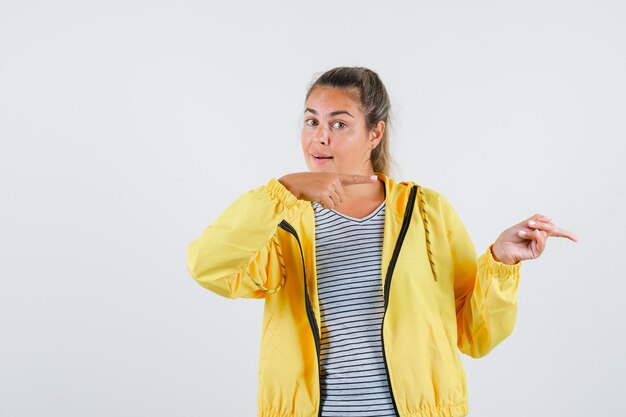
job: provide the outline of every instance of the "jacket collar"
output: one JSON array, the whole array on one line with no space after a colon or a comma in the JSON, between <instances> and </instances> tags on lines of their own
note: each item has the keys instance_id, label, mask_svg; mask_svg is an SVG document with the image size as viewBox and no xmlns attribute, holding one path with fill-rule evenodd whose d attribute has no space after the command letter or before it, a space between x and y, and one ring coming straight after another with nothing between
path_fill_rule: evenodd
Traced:
<instances>
[{"instance_id":1,"label":"jacket collar","mask_svg":"<svg viewBox=\"0 0 626 417\"><path fill-rule=\"evenodd\" d=\"M397 215L402 217L406 209L406 205L409 198L411 187L414 183L410 181L404 181L398 182L381 172L375 172L379 180L383 182L385 189L385 201L386 211L392 211Z\"/></svg>"}]
</instances>

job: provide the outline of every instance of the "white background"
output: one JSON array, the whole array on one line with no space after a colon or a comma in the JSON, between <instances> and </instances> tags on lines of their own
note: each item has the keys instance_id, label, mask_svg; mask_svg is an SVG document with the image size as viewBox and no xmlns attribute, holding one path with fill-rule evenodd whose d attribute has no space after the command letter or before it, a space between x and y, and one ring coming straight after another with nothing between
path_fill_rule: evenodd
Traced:
<instances>
[{"instance_id":1,"label":"white background","mask_svg":"<svg viewBox=\"0 0 626 417\"><path fill-rule=\"evenodd\" d=\"M387 2L343 1L320 2L100 1L0 1L1 270L0 311L0 416L256 416L257 368L263 301L224 299L199 286L186 272L186 246L240 194L287 173L307 170L299 145L305 89L315 76L335 66L365 65L378 73L387 86L393 105L392 151L398 168L391 175L397 180L412 180L449 198L469 230L479 254L505 229L539 212L578 235L579 243L552 237L540 259L522 262L518 322L513 334L483 359L462 356L468 374L470 417L606 416L623 414L625 359L624 268L623 263L626 114L626 4L620 1L594 0Z\"/></svg>"}]
</instances>

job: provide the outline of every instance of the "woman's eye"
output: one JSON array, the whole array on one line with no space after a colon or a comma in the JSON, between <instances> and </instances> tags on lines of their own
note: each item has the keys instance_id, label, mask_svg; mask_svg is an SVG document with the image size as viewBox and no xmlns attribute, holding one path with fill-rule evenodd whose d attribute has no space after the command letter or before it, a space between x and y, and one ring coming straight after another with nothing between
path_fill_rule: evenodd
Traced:
<instances>
[{"instance_id":1,"label":"woman's eye","mask_svg":"<svg viewBox=\"0 0 626 417\"><path fill-rule=\"evenodd\" d=\"M333 127L342 128L346 126L345 123L344 123L340 121L336 121L333 125ZM307 119L306 121L305 119L305 124L309 126L312 126L316 124L316 121L313 119Z\"/></svg>"}]
</instances>

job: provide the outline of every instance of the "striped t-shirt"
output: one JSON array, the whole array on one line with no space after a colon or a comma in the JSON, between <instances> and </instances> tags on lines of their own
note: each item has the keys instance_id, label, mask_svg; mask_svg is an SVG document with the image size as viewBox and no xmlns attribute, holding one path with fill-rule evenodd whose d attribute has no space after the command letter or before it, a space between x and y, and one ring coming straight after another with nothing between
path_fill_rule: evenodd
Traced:
<instances>
[{"instance_id":1,"label":"striped t-shirt","mask_svg":"<svg viewBox=\"0 0 626 417\"><path fill-rule=\"evenodd\" d=\"M321 349L320 353L321 405L322 417L341 416L376 417L395 416L383 359L381 329L384 307L381 277L382 249L385 206L384 202L366 217L358 219L324 208L317 202L312 202L315 214L315 236L317 281L321 316Z\"/></svg>"}]
</instances>

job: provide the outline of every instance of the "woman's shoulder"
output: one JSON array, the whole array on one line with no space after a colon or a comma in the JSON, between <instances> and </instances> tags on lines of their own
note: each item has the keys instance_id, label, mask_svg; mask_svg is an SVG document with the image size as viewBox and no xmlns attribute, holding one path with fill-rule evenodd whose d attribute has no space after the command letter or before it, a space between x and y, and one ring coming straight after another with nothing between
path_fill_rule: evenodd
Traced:
<instances>
[{"instance_id":1,"label":"woman's shoulder","mask_svg":"<svg viewBox=\"0 0 626 417\"><path fill-rule=\"evenodd\" d=\"M395 184L407 187L407 190L413 187L416 187L416 201L420 204L420 209L430 215L450 219L456 218L457 214L451 202L444 193L442 190L437 187L422 183L418 181L402 181Z\"/></svg>"},{"instance_id":2,"label":"woman's shoulder","mask_svg":"<svg viewBox=\"0 0 626 417\"><path fill-rule=\"evenodd\" d=\"M443 192L439 189L434 187L427 184L426 185L418 181L404 180L406 181L402 181L396 182L396 185L402 186L407 188L407 190L414 187L416 188L417 197L422 199L427 205L434 207L438 207L451 206L450 201L446 197Z\"/></svg>"},{"instance_id":3,"label":"woman's shoulder","mask_svg":"<svg viewBox=\"0 0 626 417\"><path fill-rule=\"evenodd\" d=\"M414 187L416 191L416 195L415 199L416 209L414 212L418 211L424 222L431 221L431 220L443 225L449 230L456 230L459 226L461 222L457 212L448 198L439 188L418 181L410 180L397 180L392 177L388 177L383 174L381 176L389 187L393 196L404 202L408 198L412 188Z\"/></svg>"}]
</instances>

